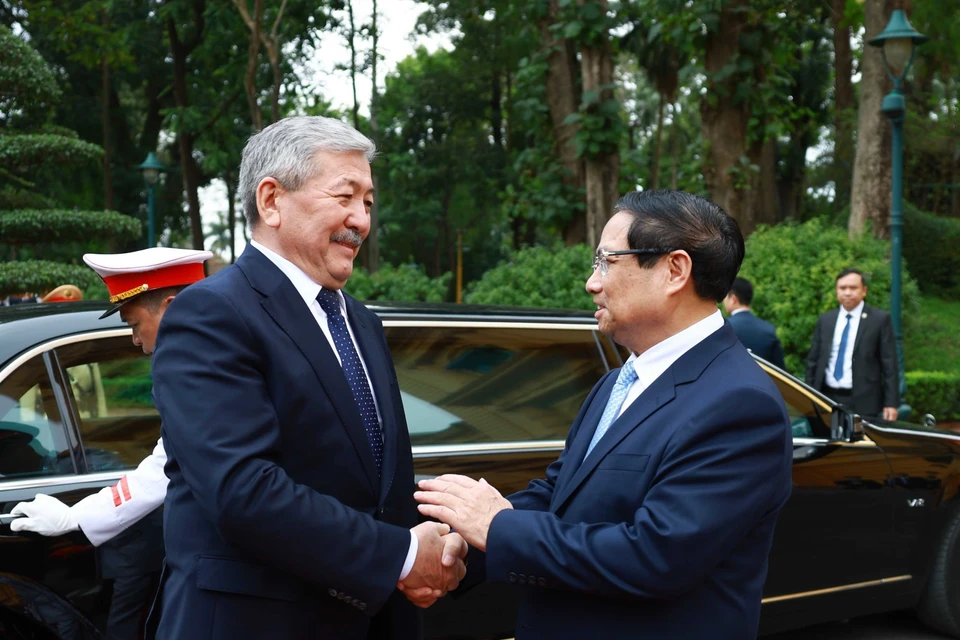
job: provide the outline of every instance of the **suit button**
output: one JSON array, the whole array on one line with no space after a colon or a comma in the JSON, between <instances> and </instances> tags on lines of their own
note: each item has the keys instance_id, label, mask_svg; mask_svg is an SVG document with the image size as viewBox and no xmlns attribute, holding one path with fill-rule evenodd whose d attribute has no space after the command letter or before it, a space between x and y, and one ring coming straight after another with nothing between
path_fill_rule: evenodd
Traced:
<instances>
[{"instance_id":1,"label":"suit button","mask_svg":"<svg viewBox=\"0 0 960 640\"><path fill-rule=\"evenodd\" d=\"M517 582L522 585L526 583L526 577L524 574L520 574L519 573Z\"/></svg>"},{"instance_id":2,"label":"suit button","mask_svg":"<svg viewBox=\"0 0 960 640\"><path fill-rule=\"evenodd\" d=\"M366 603L362 602L360 602L357 606L360 611L364 611L366 608Z\"/></svg>"},{"instance_id":3,"label":"suit button","mask_svg":"<svg viewBox=\"0 0 960 640\"><path fill-rule=\"evenodd\" d=\"M537 582L539 586L543 587L544 585L545 587L545 580L543 577L539 577Z\"/></svg>"},{"instance_id":4,"label":"suit button","mask_svg":"<svg viewBox=\"0 0 960 640\"><path fill-rule=\"evenodd\" d=\"M508 578L511 583L516 583L517 581L517 575L513 572L508 573Z\"/></svg>"},{"instance_id":5,"label":"suit button","mask_svg":"<svg viewBox=\"0 0 960 640\"><path fill-rule=\"evenodd\" d=\"M338 593L335 589L331 588L328 590L328 594L332 597L336 597Z\"/></svg>"},{"instance_id":6,"label":"suit button","mask_svg":"<svg viewBox=\"0 0 960 640\"><path fill-rule=\"evenodd\" d=\"M341 592L337 594L337 598L341 600L345 599L345 597L346 597L344 593Z\"/></svg>"}]
</instances>

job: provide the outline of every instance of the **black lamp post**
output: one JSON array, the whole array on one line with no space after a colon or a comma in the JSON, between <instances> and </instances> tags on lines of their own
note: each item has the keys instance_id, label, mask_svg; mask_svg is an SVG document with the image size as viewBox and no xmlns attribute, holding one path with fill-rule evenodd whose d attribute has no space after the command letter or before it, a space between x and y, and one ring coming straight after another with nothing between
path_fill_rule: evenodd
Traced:
<instances>
[{"instance_id":1,"label":"black lamp post","mask_svg":"<svg viewBox=\"0 0 960 640\"><path fill-rule=\"evenodd\" d=\"M903 192L903 126L905 111L905 98L901 88L903 78L907 75L913 61L916 46L928 40L926 36L917 31L910 23L903 10L894 10L884 31L870 40L869 44L881 48L885 69L895 84L892 91L884 97L881 110L892 122L892 143L891 268L892 272L891 289L891 313L897 345L901 402L905 404L906 385L904 371L901 316L903 217L902 206ZM905 413L909 413L909 407L904 407Z\"/></svg>"},{"instance_id":2,"label":"black lamp post","mask_svg":"<svg viewBox=\"0 0 960 640\"><path fill-rule=\"evenodd\" d=\"M155 247L155 208L154 189L159 179L160 173L166 170L165 166L159 162L152 150L148 154L144 162L137 167L141 172L143 176L147 187L148 199L148 248Z\"/></svg>"}]
</instances>

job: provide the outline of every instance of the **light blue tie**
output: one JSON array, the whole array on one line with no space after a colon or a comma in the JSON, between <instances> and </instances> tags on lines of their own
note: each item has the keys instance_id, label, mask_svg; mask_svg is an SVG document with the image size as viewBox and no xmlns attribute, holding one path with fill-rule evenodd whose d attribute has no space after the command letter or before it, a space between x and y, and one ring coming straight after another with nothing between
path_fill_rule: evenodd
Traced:
<instances>
[{"instance_id":1,"label":"light blue tie","mask_svg":"<svg viewBox=\"0 0 960 640\"><path fill-rule=\"evenodd\" d=\"M339 299L335 290L322 289L316 298L326 314L331 335L341 360L342 368L357 406L379 473L382 469L383 453L383 439L372 392L357 351L347 329L345 320L340 310Z\"/></svg>"},{"instance_id":2,"label":"light blue tie","mask_svg":"<svg viewBox=\"0 0 960 640\"><path fill-rule=\"evenodd\" d=\"M615 420L631 386L638 378L633 362L629 362L622 367L590 444L584 457L588 456Z\"/></svg>"},{"instance_id":3,"label":"light blue tie","mask_svg":"<svg viewBox=\"0 0 960 640\"><path fill-rule=\"evenodd\" d=\"M838 349L837 359L833 375L836 381L843 379L844 369L844 359L848 341L852 314L848 313L846 316L846 324L842 333Z\"/></svg>"}]
</instances>

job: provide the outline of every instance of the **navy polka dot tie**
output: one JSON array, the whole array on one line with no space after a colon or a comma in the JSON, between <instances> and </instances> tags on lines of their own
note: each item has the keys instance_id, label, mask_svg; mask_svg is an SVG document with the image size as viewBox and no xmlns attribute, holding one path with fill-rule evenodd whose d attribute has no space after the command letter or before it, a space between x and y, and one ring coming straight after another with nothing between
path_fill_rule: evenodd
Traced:
<instances>
[{"instance_id":1,"label":"navy polka dot tie","mask_svg":"<svg viewBox=\"0 0 960 640\"><path fill-rule=\"evenodd\" d=\"M378 474L382 471L383 449L383 440L372 393L357 351L348 331L345 320L340 309L339 299L335 290L322 289L316 298L327 316L329 329L340 357L343 370L358 408L377 467Z\"/></svg>"}]
</instances>

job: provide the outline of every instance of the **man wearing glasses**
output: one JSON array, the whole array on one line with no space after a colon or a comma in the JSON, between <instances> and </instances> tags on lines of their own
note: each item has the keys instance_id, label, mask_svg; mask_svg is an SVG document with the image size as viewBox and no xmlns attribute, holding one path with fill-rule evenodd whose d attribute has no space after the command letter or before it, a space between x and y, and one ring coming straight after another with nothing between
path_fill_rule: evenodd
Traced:
<instances>
[{"instance_id":1,"label":"man wearing glasses","mask_svg":"<svg viewBox=\"0 0 960 640\"><path fill-rule=\"evenodd\" d=\"M624 195L604 230L586 289L593 296L599 328L633 353L623 366L601 378L584 403L558 460L525 490L505 498L484 481L451 474L422 482L416 495L422 513L447 523L487 557L471 559L471 573L484 566L488 580L522 585L516 640L584 638L702 638L740 640L757 636L762 591L776 519L791 490L792 439L786 409L779 391L747 352L716 307L729 290L744 257L744 241L736 222L712 202L683 192L655 191Z\"/></svg>"}]
</instances>

